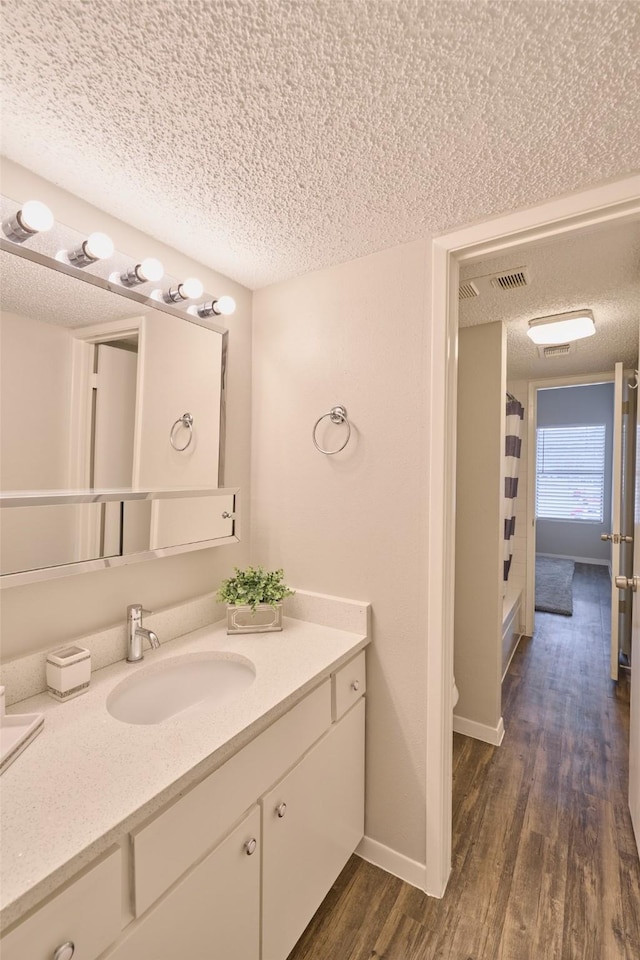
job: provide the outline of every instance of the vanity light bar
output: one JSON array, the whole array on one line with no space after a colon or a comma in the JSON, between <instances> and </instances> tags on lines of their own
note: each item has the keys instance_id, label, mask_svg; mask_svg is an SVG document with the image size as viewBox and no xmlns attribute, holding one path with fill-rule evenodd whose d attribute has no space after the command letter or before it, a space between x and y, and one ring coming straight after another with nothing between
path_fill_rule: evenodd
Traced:
<instances>
[{"instance_id":1,"label":"vanity light bar","mask_svg":"<svg viewBox=\"0 0 640 960\"><path fill-rule=\"evenodd\" d=\"M99 260L107 259L113 255L114 249L113 243L107 235L99 232L94 232L78 248L68 253L68 258L71 263L78 267L84 267Z\"/></svg>"},{"instance_id":2,"label":"vanity light bar","mask_svg":"<svg viewBox=\"0 0 640 960\"><path fill-rule=\"evenodd\" d=\"M122 283L128 286L132 286L150 281L155 282L161 280L164 275L164 268L161 262L154 258L146 258L140 263L135 265L132 269L127 272L122 274L120 278Z\"/></svg>"},{"instance_id":3,"label":"vanity light bar","mask_svg":"<svg viewBox=\"0 0 640 960\"><path fill-rule=\"evenodd\" d=\"M205 318L213 315L217 316L222 315L230 315L234 313L236 308L235 300L230 296L225 295L219 298L203 303L196 309L199 316Z\"/></svg>"},{"instance_id":4,"label":"vanity light bar","mask_svg":"<svg viewBox=\"0 0 640 960\"><path fill-rule=\"evenodd\" d=\"M43 202L31 200L26 202L13 216L7 218L2 224L3 231L8 238L14 242L21 243L39 233L48 231L52 228L54 221L53 215L48 207Z\"/></svg>"},{"instance_id":5,"label":"vanity light bar","mask_svg":"<svg viewBox=\"0 0 640 960\"><path fill-rule=\"evenodd\" d=\"M164 295L164 299L166 303L179 303L185 300L199 298L203 292L203 286L201 282L195 278L187 278L184 282L180 283L175 287L171 287Z\"/></svg>"}]
</instances>

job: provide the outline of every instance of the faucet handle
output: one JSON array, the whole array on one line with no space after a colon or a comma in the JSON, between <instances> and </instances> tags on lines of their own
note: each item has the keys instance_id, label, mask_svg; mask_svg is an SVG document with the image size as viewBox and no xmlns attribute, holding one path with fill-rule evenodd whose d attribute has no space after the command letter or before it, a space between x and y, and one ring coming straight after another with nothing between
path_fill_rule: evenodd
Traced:
<instances>
[{"instance_id":1,"label":"faucet handle","mask_svg":"<svg viewBox=\"0 0 640 960\"><path fill-rule=\"evenodd\" d=\"M142 604L132 604L127 606L127 618L130 619L135 616L136 617L146 615L151 615L153 611L148 610L143 608Z\"/></svg>"}]
</instances>

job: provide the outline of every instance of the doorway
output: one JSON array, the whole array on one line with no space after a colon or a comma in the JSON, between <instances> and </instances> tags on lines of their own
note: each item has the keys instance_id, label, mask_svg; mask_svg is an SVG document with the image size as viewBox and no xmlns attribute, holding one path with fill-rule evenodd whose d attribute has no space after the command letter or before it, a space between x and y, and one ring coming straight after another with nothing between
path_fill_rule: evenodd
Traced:
<instances>
[{"instance_id":1,"label":"doorway","mask_svg":"<svg viewBox=\"0 0 640 960\"><path fill-rule=\"evenodd\" d=\"M532 241L560 235L578 235L596 226L640 217L640 177L635 176L437 238L432 244L432 320L430 350L431 392L430 523L428 533L428 585L427 768L429 772L426 801L427 871L426 892L437 897L443 896L451 869L451 831L453 656L453 608L455 568L455 549L454 480L455 476L458 306L459 267L466 260L524 246Z\"/></svg>"}]
</instances>

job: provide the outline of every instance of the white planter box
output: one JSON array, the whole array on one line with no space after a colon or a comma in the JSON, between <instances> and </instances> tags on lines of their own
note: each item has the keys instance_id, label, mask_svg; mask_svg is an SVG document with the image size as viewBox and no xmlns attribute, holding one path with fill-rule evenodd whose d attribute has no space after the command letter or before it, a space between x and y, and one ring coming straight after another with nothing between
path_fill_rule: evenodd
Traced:
<instances>
[{"instance_id":1,"label":"white planter box","mask_svg":"<svg viewBox=\"0 0 640 960\"><path fill-rule=\"evenodd\" d=\"M247 634L282 631L282 603L278 602L275 606L268 604L257 604L254 612L250 605L227 605L227 634Z\"/></svg>"}]
</instances>

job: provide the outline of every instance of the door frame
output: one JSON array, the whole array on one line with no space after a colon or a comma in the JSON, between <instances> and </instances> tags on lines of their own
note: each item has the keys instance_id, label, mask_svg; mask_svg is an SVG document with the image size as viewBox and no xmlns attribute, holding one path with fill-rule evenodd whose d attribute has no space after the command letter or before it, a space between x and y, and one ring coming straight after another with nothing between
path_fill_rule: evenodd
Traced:
<instances>
[{"instance_id":1,"label":"door frame","mask_svg":"<svg viewBox=\"0 0 640 960\"><path fill-rule=\"evenodd\" d=\"M640 175L635 175L435 237L431 244L431 312L427 364L429 383L428 412L429 436L427 557L426 716L426 796L425 891L431 896L443 897L451 870L452 812L453 664L453 620L455 581L455 506L458 319L458 280L460 263L473 258L497 254L535 241L573 235L606 224L640 217Z\"/></svg>"}]
</instances>

